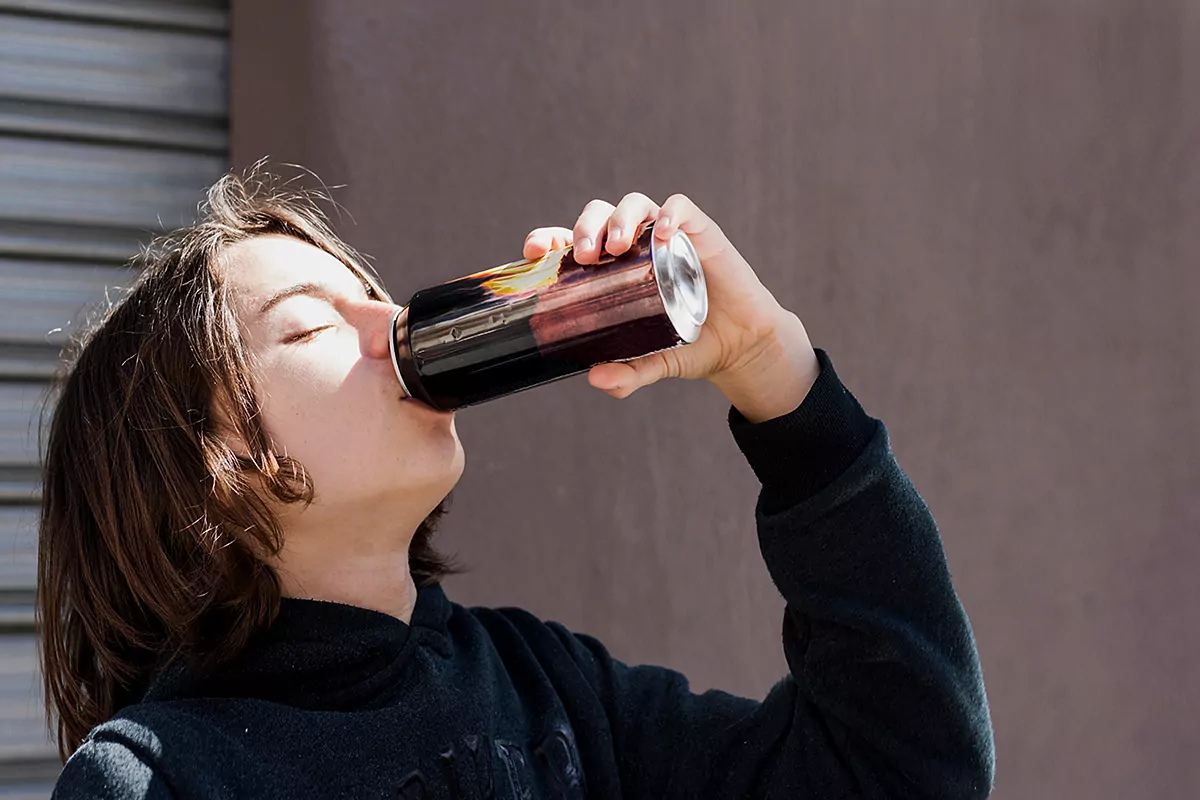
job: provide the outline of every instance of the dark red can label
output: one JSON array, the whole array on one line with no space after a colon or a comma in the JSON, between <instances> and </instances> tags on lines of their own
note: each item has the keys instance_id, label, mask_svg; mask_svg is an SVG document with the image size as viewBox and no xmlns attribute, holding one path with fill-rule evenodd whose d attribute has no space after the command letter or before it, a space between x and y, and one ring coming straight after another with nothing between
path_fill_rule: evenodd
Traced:
<instances>
[{"instance_id":1,"label":"dark red can label","mask_svg":"<svg viewBox=\"0 0 1200 800\"><path fill-rule=\"evenodd\" d=\"M393 358L405 393L441 410L463 408L577 374L599 363L627 360L696 340L707 313L707 298L701 264L685 233L679 231L667 243L654 242L652 225L645 225L627 252L615 257L605 253L597 265L577 265L570 248L552 251L540 259L514 262L418 291L395 318L392 332Z\"/></svg>"}]
</instances>

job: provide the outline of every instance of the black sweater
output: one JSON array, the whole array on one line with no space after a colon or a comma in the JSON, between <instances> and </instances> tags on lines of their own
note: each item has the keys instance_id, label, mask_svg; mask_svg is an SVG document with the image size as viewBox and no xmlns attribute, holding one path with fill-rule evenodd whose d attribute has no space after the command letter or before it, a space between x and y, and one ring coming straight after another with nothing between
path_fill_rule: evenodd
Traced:
<instances>
[{"instance_id":1,"label":"black sweater","mask_svg":"<svg viewBox=\"0 0 1200 800\"><path fill-rule=\"evenodd\" d=\"M771 576L786 602L781 639L789 670L760 703L716 690L694 695L683 674L653 666L630 666L613 659L599 641L515 608L465 608L448 600L440 586L420 588L410 626L387 614L339 603L285 598L279 618L234 667L204 679L180 665L161 674L143 699L96 728L68 761L56 785L55 798L504 798L982 798L990 792L994 761L991 725L971 628L952 586L937 529L927 506L895 461L884 424L868 416L840 383L824 351L817 351L823 371L801 407L782 417L753 425L731 407L730 430L762 486L756 510L759 545Z\"/></svg>"}]
</instances>

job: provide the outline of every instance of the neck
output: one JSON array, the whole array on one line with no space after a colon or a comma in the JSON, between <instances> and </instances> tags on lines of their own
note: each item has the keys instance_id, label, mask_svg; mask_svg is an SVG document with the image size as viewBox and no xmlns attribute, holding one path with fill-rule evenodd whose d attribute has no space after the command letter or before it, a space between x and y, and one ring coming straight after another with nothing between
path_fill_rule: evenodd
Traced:
<instances>
[{"instance_id":1,"label":"neck","mask_svg":"<svg viewBox=\"0 0 1200 800\"><path fill-rule=\"evenodd\" d=\"M327 563L314 570L305 570L301 576L286 567L279 572L284 596L337 602L378 611L395 617L409 624L418 593L408 568L406 550L393 559L369 558L365 559L349 558L337 563Z\"/></svg>"},{"instance_id":2,"label":"neck","mask_svg":"<svg viewBox=\"0 0 1200 800\"><path fill-rule=\"evenodd\" d=\"M424 516L407 526L395 527L395 517L382 519L354 518L346 514L311 514L321 510L311 505L300 518L285 523L285 546L272 563L279 577L283 596L343 603L382 612L410 624L417 593L409 568L409 546L414 532ZM338 517L339 524L323 524L321 517Z\"/></svg>"}]
</instances>

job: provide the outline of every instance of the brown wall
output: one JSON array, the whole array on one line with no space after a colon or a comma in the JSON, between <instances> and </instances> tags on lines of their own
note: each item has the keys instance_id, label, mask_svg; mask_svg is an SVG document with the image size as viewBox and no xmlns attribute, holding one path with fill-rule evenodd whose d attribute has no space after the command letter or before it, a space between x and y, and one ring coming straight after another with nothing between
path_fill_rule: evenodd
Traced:
<instances>
[{"instance_id":1,"label":"brown wall","mask_svg":"<svg viewBox=\"0 0 1200 800\"><path fill-rule=\"evenodd\" d=\"M233 156L241 166L264 154L305 164L342 189L345 235L370 254L400 301L417 288L517 257L524 234L538 224L570 224L586 200L640 190L658 198L688 192L719 221L784 304L799 313L869 411L888 422L899 458L934 510L982 653L998 741L998 798L1200 797L1200 635L1200 315L1200 2L1120 0L894 3L804 0L498 4L239 0L233 15ZM752 529L756 486L725 428L723 398L706 383L666 383L617 402L576 379L461 413L458 426L469 460L443 540L476 567L448 588L461 603L516 604L602 638L619 657L683 668L695 683L760 696L785 668L779 646L780 601L763 568Z\"/></svg>"}]
</instances>

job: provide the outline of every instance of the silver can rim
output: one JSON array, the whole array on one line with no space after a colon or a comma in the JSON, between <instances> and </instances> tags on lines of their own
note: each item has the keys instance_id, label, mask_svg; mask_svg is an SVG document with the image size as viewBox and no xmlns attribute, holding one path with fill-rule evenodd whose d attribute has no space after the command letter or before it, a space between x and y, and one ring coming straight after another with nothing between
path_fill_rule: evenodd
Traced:
<instances>
[{"instance_id":1,"label":"silver can rim","mask_svg":"<svg viewBox=\"0 0 1200 800\"><path fill-rule=\"evenodd\" d=\"M654 240L652 248L652 262L659 294L666 312L674 328L684 343L692 343L698 338L708 312L708 296L703 268L698 255L688 235L683 230L677 230L666 243Z\"/></svg>"},{"instance_id":2,"label":"silver can rim","mask_svg":"<svg viewBox=\"0 0 1200 800\"><path fill-rule=\"evenodd\" d=\"M389 344L390 356L394 367L395 373L405 397L410 398L413 396L406 385L402 376L400 368L399 360L397 356L397 323L405 307L400 305L395 311L392 318L390 328Z\"/></svg>"}]
</instances>

